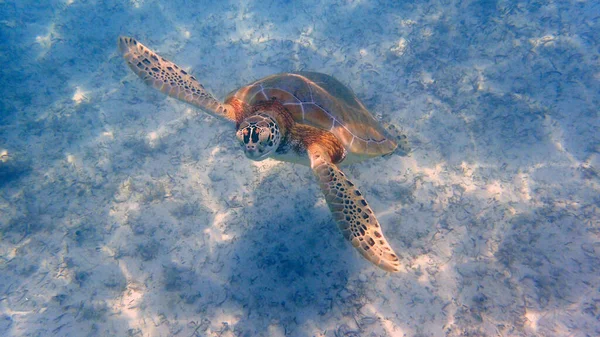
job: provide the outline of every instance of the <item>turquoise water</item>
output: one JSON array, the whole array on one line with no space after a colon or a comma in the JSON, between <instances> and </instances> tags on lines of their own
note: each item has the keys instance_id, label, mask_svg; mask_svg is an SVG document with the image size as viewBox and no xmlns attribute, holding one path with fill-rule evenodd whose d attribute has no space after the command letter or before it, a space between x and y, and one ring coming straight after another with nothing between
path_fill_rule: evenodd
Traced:
<instances>
[{"instance_id":1,"label":"turquoise water","mask_svg":"<svg viewBox=\"0 0 600 337\"><path fill-rule=\"evenodd\" d=\"M26 0L0 2L0 336L600 336L600 230L599 5L592 1L419 1L415 2L339 1L56 1L40 3ZM257 163L246 159L235 138L235 127L147 87L127 68L115 45L119 35L130 35L193 74L218 100L234 89L273 73L304 70L328 73L350 87L379 120L398 126L411 142L412 154L374 159L342 168L368 199L390 244L401 257L402 271L392 274L381 271L362 258L340 235L309 167L271 161Z\"/></svg>"}]
</instances>

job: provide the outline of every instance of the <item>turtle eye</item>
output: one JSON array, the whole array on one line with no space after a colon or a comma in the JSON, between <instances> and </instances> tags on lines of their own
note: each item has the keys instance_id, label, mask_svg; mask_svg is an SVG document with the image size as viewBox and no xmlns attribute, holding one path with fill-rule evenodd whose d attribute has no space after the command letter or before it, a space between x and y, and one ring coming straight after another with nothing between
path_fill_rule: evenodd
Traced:
<instances>
[{"instance_id":1,"label":"turtle eye","mask_svg":"<svg viewBox=\"0 0 600 337\"><path fill-rule=\"evenodd\" d=\"M261 142L265 142L269 139L270 135L267 129L263 128L259 128L261 129L258 129L259 137L259 141Z\"/></svg>"},{"instance_id":2,"label":"turtle eye","mask_svg":"<svg viewBox=\"0 0 600 337\"><path fill-rule=\"evenodd\" d=\"M237 131L236 135L238 139L241 143L246 144L249 142L249 132L248 128L244 128Z\"/></svg>"}]
</instances>

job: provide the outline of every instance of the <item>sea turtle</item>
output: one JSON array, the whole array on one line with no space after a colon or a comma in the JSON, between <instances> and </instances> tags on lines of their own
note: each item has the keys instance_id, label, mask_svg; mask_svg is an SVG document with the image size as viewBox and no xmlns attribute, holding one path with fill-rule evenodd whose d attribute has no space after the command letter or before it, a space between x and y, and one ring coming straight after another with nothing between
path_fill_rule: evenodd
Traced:
<instances>
[{"instance_id":1,"label":"sea turtle","mask_svg":"<svg viewBox=\"0 0 600 337\"><path fill-rule=\"evenodd\" d=\"M340 164L354 163L364 159L393 153L399 146L407 150L406 136L392 138L357 98L350 89L331 76L314 72L296 72L276 74L256 81L230 93L222 103L213 97L196 78L177 65L160 56L131 37L119 37L118 47L129 67L147 84L170 96L191 104L216 117L235 122L237 138L248 158L257 161L269 158L308 165L316 176L333 216L344 236L365 258L386 271L398 271L400 266L399 259L385 238L375 215L359 190L339 168Z\"/></svg>"}]
</instances>

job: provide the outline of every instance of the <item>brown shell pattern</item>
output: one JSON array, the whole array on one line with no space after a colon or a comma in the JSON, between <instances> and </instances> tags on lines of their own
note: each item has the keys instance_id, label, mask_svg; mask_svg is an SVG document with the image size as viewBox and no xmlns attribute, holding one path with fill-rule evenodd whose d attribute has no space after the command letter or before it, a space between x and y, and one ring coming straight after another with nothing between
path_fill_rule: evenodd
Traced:
<instances>
[{"instance_id":1,"label":"brown shell pattern","mask_svg":"<svg viewBox=\"0 0 600 337\"><path fill-rule=\"evenodd\" d=\"M331 132L339 138L354 159L377 156L392 152L397 146L394 141L352 92L351 90L334 78L325 74L309 72L297 72L272 75L252 83L233 92L228 95L225 101L227 104L233 96L251 105L274 98L280 101L292 114L296 122L318 127Z\"/></svg>"}]
</instances>

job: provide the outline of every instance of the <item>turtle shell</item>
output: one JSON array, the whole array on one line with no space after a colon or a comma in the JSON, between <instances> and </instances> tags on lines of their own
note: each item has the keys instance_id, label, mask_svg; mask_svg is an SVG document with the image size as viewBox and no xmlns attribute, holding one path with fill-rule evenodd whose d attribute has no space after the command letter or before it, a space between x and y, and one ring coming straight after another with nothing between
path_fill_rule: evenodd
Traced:
<instances>
[{"instance_id":1,"label":"turtle shell","mask_svg":"<svg viewBox=\"0 0 600 337\"><path fill-rule=\"evenodd\" d=\"M398 145L359 100L350 89L331 76L313 72L296 72L276 74L266 77L232 92L226 97L225 102L229 103L234 97L250 105L272 99L280 101L291 113L296 122L316 127L333 133L347 149L348 155L345 161L355 162L365 158L379 156L392 152Z\"/></svg>"}]
</instances>

